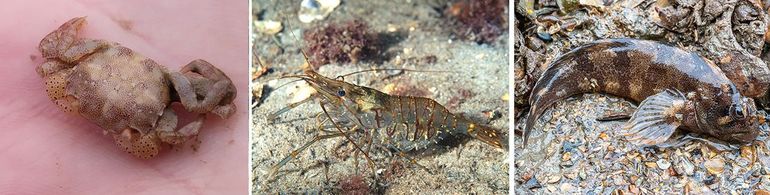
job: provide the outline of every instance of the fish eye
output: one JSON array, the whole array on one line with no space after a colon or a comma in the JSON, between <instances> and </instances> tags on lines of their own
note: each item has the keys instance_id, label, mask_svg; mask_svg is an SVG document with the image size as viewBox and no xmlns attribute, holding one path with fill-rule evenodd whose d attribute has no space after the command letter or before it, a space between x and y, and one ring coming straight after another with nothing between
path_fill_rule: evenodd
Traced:
<instances>
[{"instance_id":1,"label":"fish eye","mask_svg":"<svg viewBox=\"0 0 770 195\"><path fill-rule=\"evenodd\" d=\"M344 89L340 89L337 91L337 95L343 97L341 96L345 96L346 95L346 91L345 93Z\"/></svg>"},{"instance_id":2,"label":"fish eye","mask_svg":"<svg viewBox=\"0 0 770 195\"><path fill-rule=\"evenodd\" d=\"M746 117L742 106L738 104L733 104L730 108L730 114L738 119L742 119Z\"/></svg>"}]
</instances>

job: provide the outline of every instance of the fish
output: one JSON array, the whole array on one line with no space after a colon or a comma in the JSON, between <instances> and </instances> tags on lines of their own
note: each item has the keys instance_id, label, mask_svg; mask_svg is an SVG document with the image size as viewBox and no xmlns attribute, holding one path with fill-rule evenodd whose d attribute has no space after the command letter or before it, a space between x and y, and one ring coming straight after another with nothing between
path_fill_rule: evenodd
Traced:
<instances>
[{"instance_id":1,"label":"fish","mask_svg":"<svg viewBox=\"0 0 770 195\"><path fill-rule=\"evenodd\" d=\"M759 126L764 117L759 115L753 99L741 94L741 89L713 62L695 53L654 41L622 38L600 40L583 45L564 54L553 61L536 83L529 98L530 110L525 126L522 145L526 147L529 134L541 114L555 103L572 96L587 93L602 93L624 98L640 104L623 127L623 133L630 142L639 145L658 145L669 139L677 129L708 135L726 142L744 144L752 141L759 135Z\"/></svg>"}]
</instances>

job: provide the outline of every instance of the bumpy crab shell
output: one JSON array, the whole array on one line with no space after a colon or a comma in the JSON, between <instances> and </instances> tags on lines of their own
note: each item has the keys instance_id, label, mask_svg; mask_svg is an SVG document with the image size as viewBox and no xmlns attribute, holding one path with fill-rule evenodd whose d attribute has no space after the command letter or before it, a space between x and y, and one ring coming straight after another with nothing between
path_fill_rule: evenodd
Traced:
<instances>
[{"instance_id":1,"label":"bumpy crab shell","mask_svg":"<svg viewBox=\"0 0 770 195\"><path fill-rule=\"evenodd\" d=\"M159 117L163 114L165 108L170 102L169 83L165 76L166 69L151 60L133 52L129 49L115 44L115 46L107 48L102 54L91 55L79 63L66 78L66 94L77 99L77 110L83 116L111 133L118 133L127 128L135 129L144 135L155 128Z\"/></svg>"}]
</instances>

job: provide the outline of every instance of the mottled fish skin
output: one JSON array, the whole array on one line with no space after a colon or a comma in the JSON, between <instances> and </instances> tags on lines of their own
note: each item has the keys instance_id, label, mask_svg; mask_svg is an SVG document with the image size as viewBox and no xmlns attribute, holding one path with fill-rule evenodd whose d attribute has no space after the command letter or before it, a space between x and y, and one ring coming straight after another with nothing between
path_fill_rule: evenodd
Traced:
<instances>
[{"instance_id":1,"label":"mottled fish skin","mask_svg":"<svg viewBox=\"0 0 770 195\"><path fill-rule=\"evenodd\" d=\"M753 98L763 98L767 96L768 88L770 88L770 70L767 65L760 59L747 53L737 52L728 53L716 62L719 67L722 71L736 86L742 95Z\"/></svg>"},{"instance_id":2,"label":"mottled fish skin","mask_svg":"<svg viewBox=\"0 0 770 195\"><path fill-rule=\"evenodd\" d=\"M667 89L677 90L687 95L692 104L688 105L681 128L698 133L704 133L726 141L744 143L752 141L758 135L758 123L753 119L754 103L742 106L745 99L736 87L714 63L693 53L653 41L629 39L609 39L590 43L575 49L554 60L536 84L529 99L531 106L524 133L524 145L526 146L527 138L534 124L542 113L556 102L574 95L586 93L603 93L626 98L638 103L648 97ZM730 108L735 105L747 108L752 117L740 118L731 117Z\"/></svg>"}]
</instances>

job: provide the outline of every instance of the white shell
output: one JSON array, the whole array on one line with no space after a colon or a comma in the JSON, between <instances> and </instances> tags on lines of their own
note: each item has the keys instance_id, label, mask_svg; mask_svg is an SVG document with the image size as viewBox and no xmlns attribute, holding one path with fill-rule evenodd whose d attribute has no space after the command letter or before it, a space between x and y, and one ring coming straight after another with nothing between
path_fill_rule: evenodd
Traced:
<instances>
[{"instance_id":1,"label":"white shell","mask_svg":"<svg viewBox=\"0 0 770 195\"><path fill-rule=\"evenodd\" d=\"M328 16L341 2L340 0L302 0L301 5L298 15L299 20L304 23L309 23L315 20L321 20Z\"/></svg>"},{"instance_id":2,"label":"white shell","mask_svg":"<svg viewBox=\"0 0 770 195\"><path fill-rule=\"evenodd\" d=\"M296 103L304 100L308 98L317 92L314 88L307 84L303 82L304 83L300 84L297 88L293 88L293 90L290 90L293 95L289 101L290 104Z\"/></svg>"}]
</instances>

